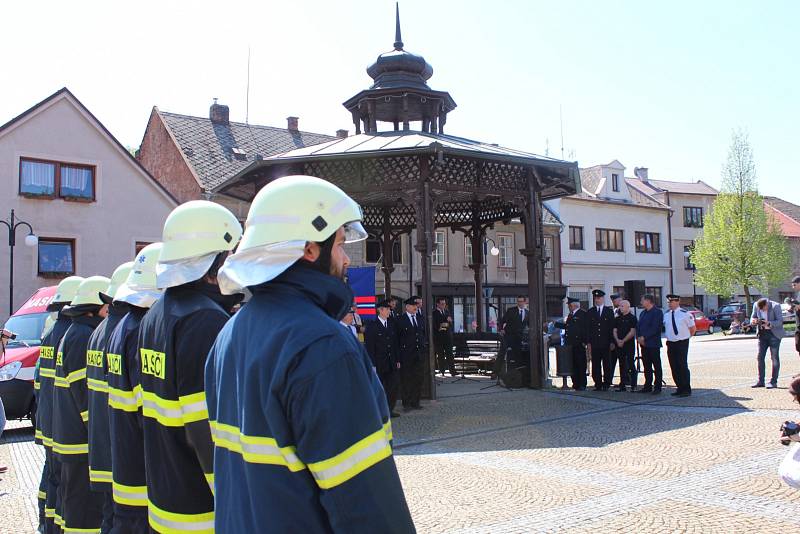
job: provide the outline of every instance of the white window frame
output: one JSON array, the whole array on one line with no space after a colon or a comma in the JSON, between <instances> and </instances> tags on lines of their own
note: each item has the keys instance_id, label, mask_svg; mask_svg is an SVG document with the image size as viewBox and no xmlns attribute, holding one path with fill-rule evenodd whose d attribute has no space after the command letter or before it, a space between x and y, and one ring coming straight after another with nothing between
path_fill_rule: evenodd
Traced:
<instances>
[{"instance_id":1,"label":"white window frame","mask_svg":"<svg viewBox=\"0 0 800 534\"><path fill-rule=\"evenodd\" d=\"M499 250L498 259L498 267L502 269L513 269L515 266L514 255L515 237L513 233L496 233L497 241L497 245ZM504 238L510 238L510 245L507 243L504 244Z\"/></svg>"},{"instance_id":2,"label":"white window frame","mask_svg":"<svg viewBox=\"0 0 800 534\"><path fill-rule=\"evenodd\" d=\"M434 237L431 258L431 265L436 266L447 266L447 232L444 230L436 230L434 233ZM440 235L442 239L440 240Z\"/></svg>"}]
</instances>

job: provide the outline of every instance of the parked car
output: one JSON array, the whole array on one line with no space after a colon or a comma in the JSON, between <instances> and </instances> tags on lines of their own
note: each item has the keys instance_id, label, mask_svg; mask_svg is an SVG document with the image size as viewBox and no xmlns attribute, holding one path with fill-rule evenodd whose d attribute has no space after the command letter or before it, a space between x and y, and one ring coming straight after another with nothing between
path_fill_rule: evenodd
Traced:
<instances>
[{"instance_id":1,"label":"parked car","mask_svg":"<svg viewBox=\"0 0 800 534\"><path fill-rule=\"evenodd\" d=\"M3 328L16 334L16 338L8 341L4 354L0 355L0 396L3 402L7 419L35 418L36 408L33 384L34 372L39 356L39 347L42 333L48 313L46 309L55 295L57 286L50 286L38 290L8 319Z\"/></svg>"},{"instance_id":2,"label":"parked car","mask_svg":"<svg viewBox=\"0 0 800 534\"><path fill-rule=\"evenodd\" d=\"M690 310L689 312L693 317L695 321L696 330L696 334L704 333L709 334L713 334L714 322L704 315L702 311L698 310Z\"/></svg>"},{"instance_id":3,"label":"parked car","mask_svg":"<svg viewBox=\"0 0 800 534\"><path fill-rule=\"evenodd\" d=\"M744 321L748 319L749 315L747 312L745 303L731 303L724 306L713 316L709 316L709 319L713 321L714 325L724 330L730 329L730 325L735 315L738 314L740 321Z\"/></svg>"}]
</instances>

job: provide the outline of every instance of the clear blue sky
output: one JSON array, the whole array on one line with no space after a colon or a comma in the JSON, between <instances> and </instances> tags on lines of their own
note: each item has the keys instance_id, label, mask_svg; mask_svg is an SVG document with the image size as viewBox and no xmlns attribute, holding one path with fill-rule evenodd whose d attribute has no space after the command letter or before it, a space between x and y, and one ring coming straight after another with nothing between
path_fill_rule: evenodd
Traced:
<instances>
[{"instance_id":1,"label":"clear blue sky","mask_svg":"<svg viewBox=\"0 0 800 534\"><path fill-rule=\"evenodd\" d=\"M777 195L800 205L798 165L793 161L800 147L800 74L797 35L800 1L675 1L658 3L633 1L445 1L403 0L400 5L405 49L423 55L434 68L431 87L450 91L459 106L448 118L447 132L544 154L548 138L551 157L560 155L559 105L563 109L566 156L586 166L619 159L632 175L634 166L648 166L652 179L701 180L717 185L733 127L749 130L763 194ZM4 6L0 29L3 82L0 86L0 123L9 119L61 87L68 86L125 145L139 146L152 105L168 111L205 116L213 96L231 107L231 120L245 120L246 49L252 48L250 122L283 126L288 115L300 116L300 129L328 133L353 126L340 103L370 83L364 69L393 43L394 3L388 0L259 2L182 2L162 0L122 4L118 2L14 2Z\"/></svg>"}]
</instances>

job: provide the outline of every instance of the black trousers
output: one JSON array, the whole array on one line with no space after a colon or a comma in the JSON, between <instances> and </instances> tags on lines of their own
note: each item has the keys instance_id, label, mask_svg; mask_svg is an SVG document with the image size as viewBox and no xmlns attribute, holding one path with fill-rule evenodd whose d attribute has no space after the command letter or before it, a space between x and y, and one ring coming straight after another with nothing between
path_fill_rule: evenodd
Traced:
<instances>
[{"instance_id":1,"label":"black trousers","mask_svg":"<svg viewBox=\"0 0 800 534\"><path fill-rule=\"evenodd\" d=\"M98 492L103 496L102 514L101 534L110 534L112 531L114 523L114 518L113 495L111 491Z\"/></svg>"},{"instance_id":2,"label":"black trousers","mask_svg":"<svg viewBox=\"0 0 800 534\"><path fill-rule=\"evenodd\" d=\"M613 363L611 354L609 349L609 345L592 345L591 353L592 365L592 376L595 386L607 388L611 386L613 378Z\"/></svg>"},{"instance_id":3,"label":"black trousers","mask_svg":"<svg viewBox=\"0 0 800 534\"><path fill-rule=\"evenodd\" d=\"M689 339L673 342L667 341L667 351L673 379L676 385L677 392L682 393L691 393L690 378L690 372L688 366L688 361Z\"/></svg>"},{"instance_id":4,"label":"black trousers","mask_svg":"<svg viewBox=\"0 0 800 534\"><path fill-rule=\"evenodd\" d=\"M46 458L48 469L48 477L46 495L45 513L46 517L45 525L47 534L59 534L62 532L60 524L62 516L61 497L60 492L61 470L61 462L52 451L52 449L46 448Z\"/></svg>"},{"instance_id":5,"label":"black trousers","mask_svg":"<svg viewBox=\"0 0 800 534\"><path fill-rule=\"evenodd\" d=\"M423 379L424 367L421 354L416 361L401 364L401 387L402 403L405 408L418 407L420 404L421 391Z\"/></svg>"},{"instance_id":6,"label":"black trousers","mask_svg":"<svg viewBox=\"0 0 800 534\"><path fill-rule=\"evenodd\" d=\"M437 366L440 372L444 374L445 369L449 370L452 376L456 376L456 372L455 367L452 348L452 339L448 336L434 336L434 345L437 361Z\"/></svg>"},{"instance_id":7,"label":"black trousers","mask_svg":"<svg viewBox=\"0 0 800 534\"><path fill-rule=\"evenodd\" d=\"M644 388L649 389L652 387L657 390L661 390L662 386L663 376L661 360L661 347L644 347L642 350L642 357L645 379Z\"/></svg>"},{"instance_id":8,"label":"black trousers","mask_svg":"<svg viewBox=\"0 0 800 534\"><path fill-rule=\"evenodd\" d=\"M114 524L110 534L143 534L155 531L150 528L148 520L147 509L143 507L140 514L132 511L126 511L124 514L116 513L114 517Z\"/></svg>"},{"instance_id":9,"label":"black trousers","mask_svg":"<svg viewBox=\"0 0 800 534\"><path fill-rule=\"evenodd\" d=\"M587 384L587 367L586 350L583 344L579 343L572 346L572 372L571 376L574 389L585 389Z\"/></svg>"},{"instance_id":10,"label":"black trousers","mask_svg":"<svg viewBox=\"0 0 800 534\"><path fill-rule=\"evenodd\" d=\"M88 468L88 460L78 461L72 459L68 462L61 462L62 516L64 523L64 530L75 529L100 529L102 524L104 493L91 491Z\"/></svg>"},{"instance_id":11,"label":"black trousers","mask_svg":"<svg viewBox=\"0 0 800 534\"><path fill-rule=\"evenodd\" d=\"M635 346L632 341L620 348L618 347L614 352L618 358L620 371L620 386L629 386L636 387L638 379L638 372L635 363Z\"/></svg>"},{"instance_id":12,"label":"black trousers","mask_svg":"<svg viewBox=\"0 0 800 534\"><path fill-rule=\"evenodd\" d=\"M394 411L398 393L399 372L396 370L380 373L378 376L386 395L388 407L390 412Z\"/></svg>"},{"instance_id":13,"label":"black trousers","mask_svg":"<svg viewBox=\"0 0 800 534\"><path fill-rule=\"evenodd\" d=\"M45 448L45 461L43 465L42 473L38 493L38 497L39 525L41 526L45 525L45 517L46 499L48 479L49 474L48 470L47 451Z\"/></svg>"}]
</instances>

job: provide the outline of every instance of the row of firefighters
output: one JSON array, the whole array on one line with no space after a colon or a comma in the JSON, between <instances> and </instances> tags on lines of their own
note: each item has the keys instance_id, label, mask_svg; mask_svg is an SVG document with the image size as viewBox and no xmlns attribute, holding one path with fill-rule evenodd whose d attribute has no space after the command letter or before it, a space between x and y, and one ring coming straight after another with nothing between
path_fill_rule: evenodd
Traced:
<instances>
[{"instance_id":1,"label":"row of firefighters","mask_svg":"<svg viewBox=\"0 0 800 534\"><path fill-rule=\"evenodd\" d=\"M305 175L276 179L261 190L252 203L244 231L234 215L218 204L195 200L176 207L164 223L162 242L145 246L131 262L119 266L111 276L71 277L62 280L49 310L52 318L44 332L35 384L38 397L35 437L47 450L40 491L42 533L113 533L414 532L414 528L393 457L391 420L385 393L363 346L339 323L354 299L343 278L349 261L343 245L366 238L360 206L332 183ZM248 293L247 303L230 315Z\"/></svg>"}]
</instances>

